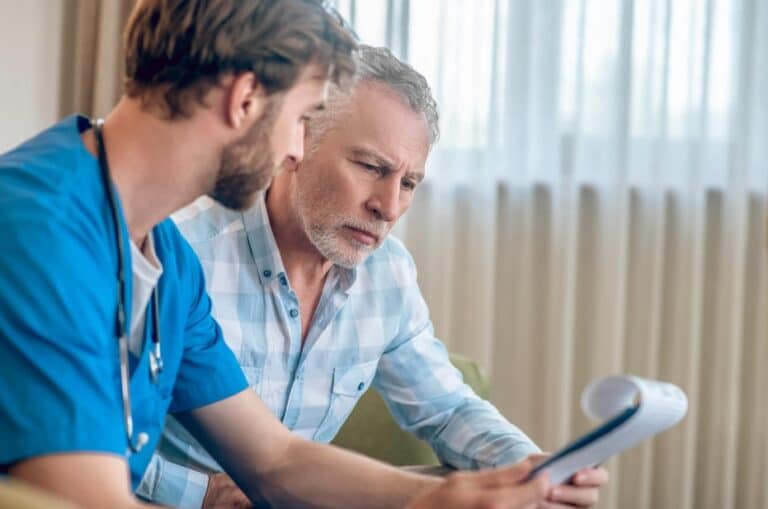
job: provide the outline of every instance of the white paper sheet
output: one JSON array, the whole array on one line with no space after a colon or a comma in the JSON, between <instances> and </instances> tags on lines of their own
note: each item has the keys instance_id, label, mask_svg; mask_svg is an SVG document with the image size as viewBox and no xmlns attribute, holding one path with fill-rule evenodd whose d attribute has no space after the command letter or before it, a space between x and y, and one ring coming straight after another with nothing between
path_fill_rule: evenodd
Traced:
<instances>
[{"instance_id":1,"label":"white paper sheet","mask_svg":"<svg viewBox=\"0 0 768 509\"><path fill-rule=\"evenodd\" d=\"M582 393L581 404L583 411L592 419L605 421L602 425L576 440L548 458L534 469L533 476L542 471L549 472L551 484L561 484L581 469L598 465L614 455L630 448L677 424L686 415L688 404L687 397L680 388L671 384L628 375L624 376L612 376L596 380L589 384Z\"/></svg>"}]
</instances>

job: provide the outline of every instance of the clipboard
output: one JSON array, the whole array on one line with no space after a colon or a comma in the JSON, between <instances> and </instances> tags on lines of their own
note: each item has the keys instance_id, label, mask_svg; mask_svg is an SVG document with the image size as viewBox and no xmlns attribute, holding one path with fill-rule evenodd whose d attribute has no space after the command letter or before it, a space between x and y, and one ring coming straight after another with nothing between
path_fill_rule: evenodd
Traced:
<instances>
[{"instance_id":1,"label":"clipboard","mask_svg":"<svg viewBox=\"0 0 768 509\"><path fill-rule=\"evenodd\" d=\"M596 380L589 384L582 394L581 405L584 412L591 418L604 421L601 425L566 445L534 467L528 479L545 471L549 473L553 485L564 483L580 470L597 466L616 454L620 453L672 427L681 421L687 412L688 403L686 395L679 387L669 383L645 379L630 375L617 375Z\"/></svg>"}]
</instances>

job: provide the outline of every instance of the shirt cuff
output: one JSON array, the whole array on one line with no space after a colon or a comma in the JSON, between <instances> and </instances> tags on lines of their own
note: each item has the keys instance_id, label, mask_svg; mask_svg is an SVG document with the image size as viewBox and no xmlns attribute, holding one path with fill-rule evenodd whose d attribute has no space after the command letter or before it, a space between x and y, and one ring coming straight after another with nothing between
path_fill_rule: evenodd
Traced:
<instances>
[{"instance_id":1,"label":"shirt cuff","mask_svg":"<svg viewBox=\"0 0 768 509\"><path fill-rule=\"evenodd\" d=\"M526 442L521 442L506 450L493 460L493 466L496 467L515 464L523 460L531 454L537 454L542 452L535 444Z\"/></svg>"},{"instance_id":2,"label":"shirt cuff","mask_svg":"<svg viewBox=\"0 0 768 509\"><path fill-rule=\"evenodd\" d=\"M209 478L207 474L173 463L167 460L157 461L156 468L148 470L139 488L138 493L153 502L183 509L200 509L207 491Z\"/></svg>"}]
</instances>

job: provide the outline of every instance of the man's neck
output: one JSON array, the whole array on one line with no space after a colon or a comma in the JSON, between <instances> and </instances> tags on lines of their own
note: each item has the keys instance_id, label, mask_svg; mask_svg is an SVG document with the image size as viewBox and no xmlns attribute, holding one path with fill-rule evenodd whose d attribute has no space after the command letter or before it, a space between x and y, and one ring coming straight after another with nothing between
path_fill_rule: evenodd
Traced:
<instances>
[{"instance_id":1,"label":"man's neck","mask_svg":"<svg viewBox=\"0 0 768 509\"><path fill-rule=\"evenodd\" d=\"M287 186L279 185L286 183L275 181L275 185L269 190L265 198L268 218L282 261L289 279L293 287L316 288L320 291L333 263L322 256L307 237L296 215L290 210Z\"/></svg>"},{"instance_id":2,"label":"man's neck","mask_svg":"<svg viewBox=\"0 0 768 509\"><path fill-rule=\"evenodd\" d=\"M131 239L139 246L143 245L152 228L172 213L204 193L212 187L218 169L220 148L213 145L210 137L206 137L198 124L204 119L187 119L171 122L162 120L141 108L138 101L124 97L106 119L103 129L103 136L112 180L118 193ZM93 154L97 154L95 138L90 129L81 136L87 149Z\"/></svg>"}]
</instances>

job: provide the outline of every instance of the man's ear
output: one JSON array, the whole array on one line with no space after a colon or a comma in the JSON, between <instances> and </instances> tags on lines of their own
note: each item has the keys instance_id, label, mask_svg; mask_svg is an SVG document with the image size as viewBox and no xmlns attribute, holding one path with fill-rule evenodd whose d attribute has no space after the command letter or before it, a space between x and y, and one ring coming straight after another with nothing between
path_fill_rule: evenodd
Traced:
<instances>
[{"instance_id":1,"label":"man's ear","mask_svg":"<svg viewBox=\"0 0 768 509\"><path fill-rule=\"evenodd\" d=\"M243 127L249 127L254 121L260 117L267 102L267 95L263 86L256 78L252 72L246 72L235 76L230 84L226 107L227 120L232 127L236 129L243 129Z\"/></svg>"}]
</instances>

